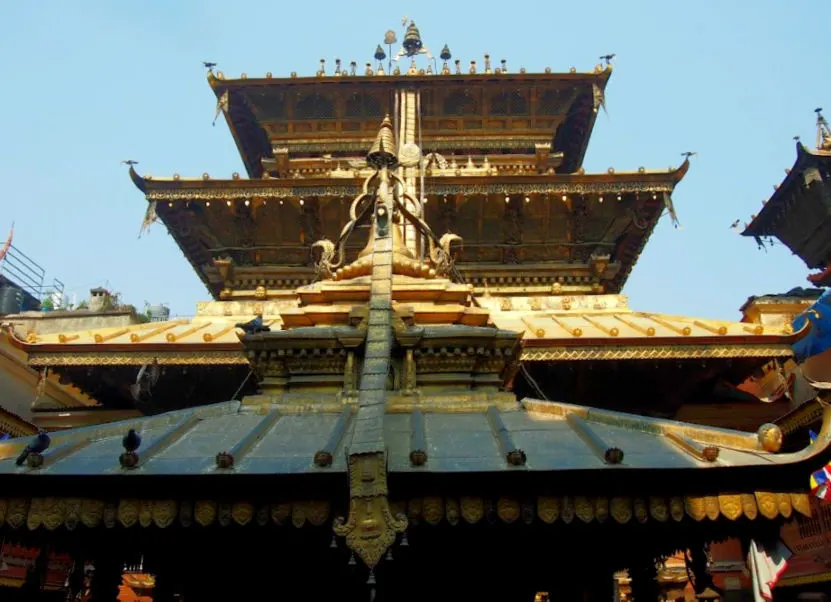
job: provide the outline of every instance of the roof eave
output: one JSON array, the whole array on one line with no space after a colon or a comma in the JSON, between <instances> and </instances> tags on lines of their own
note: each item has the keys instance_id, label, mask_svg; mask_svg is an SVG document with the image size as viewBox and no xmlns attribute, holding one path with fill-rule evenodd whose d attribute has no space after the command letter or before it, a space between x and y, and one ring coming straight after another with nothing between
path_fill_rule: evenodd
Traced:
<instances>
[{"instance_id":1,"label":"roof eave","mask_svg":"<svg viewBox=\"0 0 831 602\"><path fill-rule=\"evenodd\" d=\"M763 207L741 233L741 235L751 237L766 236L770 234L767 222L778 210L783 196L794 184L795 179L801 174L804 163L815 156L812 152L797 140L796 147L796 159L785 177L765 203Z\"/></svg>"}]
</instances>

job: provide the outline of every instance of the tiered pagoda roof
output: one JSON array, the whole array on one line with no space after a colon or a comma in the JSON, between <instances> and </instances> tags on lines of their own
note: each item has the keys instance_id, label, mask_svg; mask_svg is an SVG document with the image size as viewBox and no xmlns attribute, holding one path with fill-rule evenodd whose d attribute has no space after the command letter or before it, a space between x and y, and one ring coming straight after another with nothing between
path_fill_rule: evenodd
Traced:
<instances>
[{"instance_id":1,"label":"tiered pagoda roof","mask_svg":"<svg viewBox=\"0 0 831 602\"><path fill-rule=\"evenodd\" d=\"M297 286L314 282L311 243L325 236L333 239L345 219L346 200L355 196L369 172L360 155L373 140L379 119L396 110L396 94L405 89L419 89L417 138L423 155L412 165L429 184L424 188L425 220L466 240L457 262L458 269L478 292L578 294L620 291L657 221L667 208L675 216L669 196L690 165L655 171L585 173L582 162L598 110L603 107L611 66L599 67L588 73L531 73L485 68L485 72L428 74L420 70L380 75L370 68L363 76L344 71L307 77L230 78L210 70L208 77L251 179L231 178L138 175L131 167L130 175L149 203L148 222L159 217L216 299L252 299L257 291L266 298L279 298ZM353 256L359 247L347 248Z\"/></svg>"}]
</instances>

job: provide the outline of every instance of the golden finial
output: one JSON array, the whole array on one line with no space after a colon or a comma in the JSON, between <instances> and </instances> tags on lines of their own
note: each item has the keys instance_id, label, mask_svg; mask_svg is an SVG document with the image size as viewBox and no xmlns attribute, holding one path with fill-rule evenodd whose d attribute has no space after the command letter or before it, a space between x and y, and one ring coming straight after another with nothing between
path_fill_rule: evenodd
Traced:
<instances>
[{"instance_id":1,"label":"golden finial","mask_svg":"<svg viewBox=\"0 0 831 602\"><path fill-rule=\"evenodd\" d=\"M334 74L335 76L339 76L342 74L341 69L341 61L340 57L335 59L335 64L336 66Z\"/></svg>"},{"instance_id":2,"label":"golden finial","mask_svg":"<svg viewBox=\"0 0 831 602\"><path fill-rule=\"evenodd\" d=\"M418 29L412 20L406 31L404 39L402 43L403 48L407 55L412 57L420 52L423 46L419 30Z\"/></svg>"},{"instance_id":3,"label":"golden finial","mask_svg":"<svg viewBox=\"0 0 831 602\"><path fill-rule=\"evenodd\" d=\"M315 74L319 77L325 76L325 58L321 58L320 61L320 70Z\"/></svg>"},{"instance_id":4,"label":"golden finial","mask_svg":"<svg viewBox=\"0 0 831 602\"><path fill-rule=\"evenodd\" d=\"M461 61L458 59L455 60L456 73L457 75L461 75L461 69L460 65Z\"/></svg>"},{"instance_id":5,"label":"golden finial","mask_svg":"<svg viewBox=\"0 0 831 602\"><path fill-rule=\"evenodd\" d=\"M507 73L507 62L505 58L501 59L501 71L503 74Z\"/></svg>"},{"instance_id":6,"label":"golden finial","mask_svg":"<svg viewBox=\"0 0 831 602\"><path fill-rule=\"evenodd\" d=\"M383 121L373 144L367 156L367 164L377 169L394 166L397 162L392 125L389 115L386 115Z\"/></svg>"},{"instance_id":7,"label":"golden finial","mask_svg":"<svg viewBox=\"0 0 831 602\"><path fill-rule=\"evenodd\" d=\"M485 70L485 74L491 74L492 72L490 59L490 55L485 53L484 58Z\"/></svg>"},{"instance_id":8,"label":"golden finial","mask_svg":"<svg viewBox=\"0 0 831 602\"><path fill-rule=\"evenodd\" d=\"M268 79L271 79L273 77L272 72L267 72L265 76L267 80Z\"/></svg>"},{"instance_id":9,"label":"golden finial","mask_svg":"<svg viewBox=\"0 0 831 602\"><path fill-rule=\"evenodd\" d=\"M471 60L470 63L469 73L472 74L476 74L476 64L475 60Z\"/></svg>"},{"instance_id":10,"label":"golden finial","mask_svg":"<svg viewBox=\"0 0 831 602\"><path fill-rule=\"evenodd\" d=\"M365 73L366 76L372 76L374 73L371 66L371 63L367 62L366 64Z\"/></svg>"}]
</instances>

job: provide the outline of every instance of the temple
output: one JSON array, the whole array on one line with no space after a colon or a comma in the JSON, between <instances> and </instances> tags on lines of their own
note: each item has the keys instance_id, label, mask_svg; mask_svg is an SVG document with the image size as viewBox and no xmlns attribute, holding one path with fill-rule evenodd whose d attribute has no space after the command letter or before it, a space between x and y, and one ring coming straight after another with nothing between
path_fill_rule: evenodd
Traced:
<instances>
[{"instance_id":1,"label":"temple","mask_svg":"<svg viewBox=\"0 0 831 602\"><path fill-rule=\"evenodd\" d=\"M713 543L732 541L741 555L776 541L783 523L811 513L807 477L831 461L831 410L823 410L817 441L796 447L773 420L789 409L788 401L763 402L748 380L771 363L786 362L809 331L786 322L728 321L641 312L631 309L621 289L660 217L676 218L671 195L689 167L586 174L582 165L597 112L604 107L611 65L584 73L528 73L486 60L462 68L445 44L436 63L411 21L397 55L388 57L381 45L363 71L337 61L310 77L231 78L209 69L208 80L246 166L247 177L158 177L129 173L148 203L145 224L164 223L214 299L199 304L194 318L47 333L8 327L4 336L41 374L56 374L105 408L136 412L135 417L110 422L78 419L73 428L0 443L0 523L3 534L34 545L49 540L24 581L46 599L46 561L59 552L73 559L65 590L93 600L113 600L129 586L152 592L153 600L283 598L367 600L549 599L739 599L750 587L747 577L717 575L709 559Z\"/></svg>"}]
</instances>

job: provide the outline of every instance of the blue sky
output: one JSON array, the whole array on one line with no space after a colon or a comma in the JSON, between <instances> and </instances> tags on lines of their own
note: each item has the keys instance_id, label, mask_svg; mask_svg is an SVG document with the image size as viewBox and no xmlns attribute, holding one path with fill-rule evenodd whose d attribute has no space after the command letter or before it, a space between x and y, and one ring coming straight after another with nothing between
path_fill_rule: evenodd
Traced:
<instances>
[{"instance_id":1,"label":"blue sky","mask_svg":"<svg viewBox=\"0 0 831 602\"><path fill-rule=\"evenodd\" d=\"M795 160L793 135L814 144L814 108L827 102L831 114L831 82L821 36L831 13L827 0L780 1L614 2L455 3L426 1L389 8L393 3L146 1L142 3L41 0L5 3L0 24L0 56L4 56L0 100L0 231L15 222L15 244L83 298L90 286L106 283L133 304L168 302L174 314L193 314L196 302L210 297L160 222L139 240L137 236L146 203L129 179L121 159L138 159L140 173L228 176L244 170L225 123L210 127L216 105L200 61L215 60L226 74L313 74L321 57L366 63L388 27L398 31L404 15L416 20L426 45L437 52L445 42L464 64L489 52L496 60L506 58L510 69L591 70L601 54L618 54L607 92L608 115L600 114L585 158L586 171L654 169L680 164L683 150L699 153L673 197L683 229L675 230L666 216L657 227L624 289L634 309L724 319L738 319L738 308L748 296L806 286L807 268L782 245L764 252L729 228L734 219L749 220Z\"/></svg>"}]
</instances>

